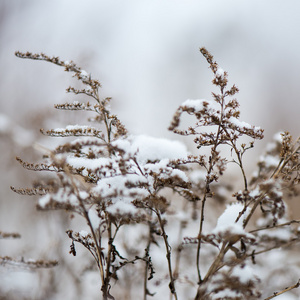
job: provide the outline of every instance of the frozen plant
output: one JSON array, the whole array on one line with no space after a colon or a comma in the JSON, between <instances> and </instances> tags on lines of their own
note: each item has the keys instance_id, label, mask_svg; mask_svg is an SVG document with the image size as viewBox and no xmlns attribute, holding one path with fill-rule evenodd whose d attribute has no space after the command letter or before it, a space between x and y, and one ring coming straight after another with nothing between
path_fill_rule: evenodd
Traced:
<instances>
[{"instance_id":1,"label":"frozen plant","mask_svg":"<svg viewBox=\"0 0 300 300\"><path fill-rule=\"evenodd\" d=\"M252 178L248 178L243 162L246 151L254 147L254 141L263 138L263 130L240 120L239 102L234 98L238 91L237 86L228 87L228 74L214 61L213 57L204 47L199 50L207 61L213 74L212 83L218 88L218 92L212 92L212 100L187 100L176 110L169 129L175 133L185 136L193 136L199 155L190 155L183 143L145 136L131 136L117 116L111 113L109 106L110 98L101 98L99 93L100 83L71 61L63 61L56 57L38 54L16 52L17 57L46 61L62 67L84 84L82 89L68 87L67 92L86 97L91 101L77 101L55 105L56 109L92 112L93 116L89 120L97 125L68 125L64 128L47 130L41 129L42 134L52 137L74 137L53 149L36 146L43 152L43 162L34 164L17 158L18 162L28 170L49 172L49 176L27 189L11 188L18 193L28 195L39 195L37 209L42 210L64 210L72 216L77 215L85 220L86 226L79 231L68 229L67 234L71 241L70 254L76 256L76 243L82 244L96 261L94 267L99 271L99 295L104 299L123 299L123 291L131 289L131 298L156 299L166 299L169 293L171 299L271 299L285 292L291 291L299 286L299 271L294 269L290 271L286 265L277 266L294 275L288 288L281 287L278 292L276 283L268 287L264 284L273 274L268 271L271 253L280 249L287 260L299 240L298 220L289 220L284 198L297 195L300 176L299 139L294 142L288 132L280 134L258 163L258 169ZM240 170L242 185L232 198L231 186L224 183L231 180L232 174L226 171L228 163L235 163ZM184 113L194 116L196 123L186 129L180 129L181 118ZM227 157L223 152L227 146L232 156ZM241 142L241 138L250 138L248 143ZM209 151L202 152L205 146Z\"/></svg>"}]
</instances>

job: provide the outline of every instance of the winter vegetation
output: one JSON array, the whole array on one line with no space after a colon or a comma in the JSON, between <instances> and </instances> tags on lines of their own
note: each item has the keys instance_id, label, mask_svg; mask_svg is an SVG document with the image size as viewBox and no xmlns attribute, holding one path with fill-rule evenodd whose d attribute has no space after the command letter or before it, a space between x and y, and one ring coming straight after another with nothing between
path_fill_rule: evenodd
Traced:
<instances>
[{"instance_id":1,"label":"winter vegetation","mask_svg":"<svg viewBox=\"0 0 300 300\"><path fill-rule=\"evenodd\" d=\"M77 124L51 129L40 129L41 134L52 140L46 146L30 137L26 140L39 154L38 162L25 160L21 152L16 161L29 172L33 171L31 187L10 187L16 193L37 198L37 208L40 214L51 214L53 218L44 219L48 226L56 226L57 243L48 247L57 249L57 256L30 259L0 256L1 268L27 268L35 272L49 272L50 276L44 276L37 299L57 299L58 289L61 296L63 287L59 286L60 276L68 277L74 288L72 299L204 299L296 299L300 282L300 262L297 255L300 237L299 220L291 218L288 209L288 201L298 195L300 178L300 138L294 139L288 131L276 134L256 163L256 171L249 177L244 161L257 140L263 139L263 130L240 119L239 101L235 98L239 90L236 85L228 86L228 72L223 70L205 48L201 48L200 52L211 70L213 89L211 99L184 100L174 113L168 129L181 138L180 141L141 135L131 135L110 107L111 98L101 96L101 83L71 61L64 61L57 57L40 54L16 52L18 58L44 61L61 67L79 81L76 87L68 87L67 91L75 100L53 106L58 110L78 113ZM0 239L17 239L22 238L18 233L0 232ZM189 149L182 141L182 137L193 140L195 149ZM0 117L1 128L10 128L9 121ZM14 295L9 293L4 296L16 299ZM14 131L7 132L14 139Z\"/></svg>"}]
</instances>

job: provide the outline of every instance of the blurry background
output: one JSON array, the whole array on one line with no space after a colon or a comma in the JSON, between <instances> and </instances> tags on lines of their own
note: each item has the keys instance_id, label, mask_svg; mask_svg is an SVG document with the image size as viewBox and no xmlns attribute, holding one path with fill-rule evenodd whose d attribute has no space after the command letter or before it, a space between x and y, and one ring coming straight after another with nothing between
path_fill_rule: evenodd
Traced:
<instances>
[{"instance_id":1,"label":"blurry background","mask_svg":"<svg viewBox=\"0 0 300 300\"><path fill-rule=\"evenodd\" d=\"M271 0L267 1L253 0L249 1L227 0L198 1L156 0L147 1L119 0L54 0L50 1L32 0L0 0L0 137L1 192L0 231L19 231L23 237L20 241L1 241L1 255L23 255L30 252L34 258L40 257L43 251L49 255L46 250L36 250L36 244L28 246L28 241L37 239L31 236L32 223L42 217L34 215L34 205L33 200L16 195L9 190L10 185L23 186L31 182L30 175L14 161L15 155L33 157L32 149L28 147L33 140L40 138L39 127L44 125L48 130L46 117L54 113L53 104L66 102L70 97L63 92L74 81L59 67L45 63L19 59L14 56L15 51L43 52L49 55L55 55L65 60L73 60L95 78L99 78L103 86L102 95L113 97L112 108L133 134L143 133L161 137L178 138L167 130L173 114L178 106L186 99L210 98L212 75L206 62L199 52L199 47L205 46L214 56L221 67L229 73L230 84L235 83L241 91L237 96L241 106L242 120L265 129L265 141L257 143L251 154L256 160L264 146L278 130L288 130L295 135L299 134L300 124L299 112L300 108L299 86L300 72L300 2L296 0L284 1ZM7 284L2 289L4 293L17 287ZM3 276L8 280L7 273L0 271L1 281ZM24 284L30 294L33 290ZM252 160L250 167L255 167Z\"/></svg>"},{"instance_id":2,"label":"blurry background","mask_svg":"<svg viewBox=\"0 0 300 300\"><path fill-rule=\"evenodd\" d=\"M131 131L135 133L149 133L155 135L166 135L171 116L179 104L188 98L209 98L211 90L210 80L212 76L205 61L199 53L199 47L205 46L214 56L223 69L228 70L230 80L240 88L239 99L244 120L265 128L267 138L278 130L287 129L296 134L300 123L298 116L299 108L298 88L300 64L300 1L233 1L178 1L170 0L138 1L70 0L58 1L18 0L12 1L2 0L0 4L0 39L1 43L0 58L2 68L0 84L1 112L7 114L16 121L24 114L36 109L50 108L54 102L65 101L64 89L70 77L56 67L46 64L19 60L14 55L15 51L45 52L50 55L56 55L65 60L73 60L101 81L103 85L103 96L113 96L115 109ZM157 125L153 127L153 119Z\"/></svg>"}]
</instances>

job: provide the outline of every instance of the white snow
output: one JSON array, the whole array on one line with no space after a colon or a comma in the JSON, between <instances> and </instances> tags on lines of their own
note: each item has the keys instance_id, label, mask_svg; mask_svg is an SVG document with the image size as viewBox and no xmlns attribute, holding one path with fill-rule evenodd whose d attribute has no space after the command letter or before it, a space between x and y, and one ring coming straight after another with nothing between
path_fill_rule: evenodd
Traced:
<instances>
[{"instance_id":1,"label":"white snow","mask_svg":"<svg viewBox=\"0 0 300 300\"><path fill-rule=\"evenodd\" d=\"M139 163L144 164L149 161L153 161L160 160L167 158L171 160L181 158L187 158L188 152L186 146L182 143L178 141L173 141L162 138L157 138L145 135L140 135L134 136L133 135L125 139L112 142L112 145L118 147L123 150L127 153L131 155L137 153L137 159Z\"/></svg>"},{"instance_id":2,"label":"white snow","mask_svg":"<svg viewBox=\"0 0 300 300\"><path fill-rule=\"evenodd\" d=\"M86 169L92 170L96 170L97 168L101 168L103 172L105 168L108 173L112 172L111 168L108 168L108 166L112 166L113 169L116 170L118 169L118 164L113 159L109 158L102 157L100 158L90 159L83 157L73 157L69 156L66 160L67 163L74 168L75 168L79 169L83 167ZM87 171L83 172L83 175L87 175Z\"/></svg>"},{"instance_id":3,"label":"white snow","mask_svg":"<svg viewBox=\"0 0 300 300\"><path fill-rule=\"evenodd\" d=\"M124 201L126 197L132 198L133 201L132 194L135 197L146 197L149 193L143 188L136 187L126 188L126 184L136 185L140 182L147 182L145 177L134 174L129 174L125 176L121 176L107 177L102 179L98 181L97 185L93 189L94 192L104 198L109 197L116 199L120 199L118 198L122 197Z\"/></svg>"},{"instance_id":4,"label":"white snow","mask_svg":"<svg viewBox=\"0 0 300 300\"><path fill-rule=\"evenodd\" d=\"M273 167L277 167L280 161L281 160L277 157L275 157L271 155L267 155L265 156L261 156L260 158L260 162L264 162L266 167L268 168Z\"/></svg>"},{"instance_id":5,"label":"white snow","mask_svg":"<svg viewBox=\"0 0 300 300\"><path fill-rule=\"evenodd\" d=\"M159 177L163 179L166 179L170 177L178 177L182 180L186 182L188 181L188 178L184 172L180 170L171 168L172 167L168 167L169 161L170 163L169 159L163 159L158 162L154 164L149 164L151 163L146 164L144 167L147 173L148 173L151 171L160 175Z\"/></svg>"},{"instance_id":6,"label":"white snow","mask_svg":"<svg viewBox=\"0 0 300 300\"><path fill-rule=\"evenodd\" d=\"M203 103L208 103L208 101L203 99L195 100L187 99L189 100L184 101L181 105L182 107L186 107L194 109L195 111L199 111L203 110L204 106Z\"/></svg>"},{"instance_id":7,"label":"white snow","mask_svg":"<svg viewBox=\"0 0 300 300\"><path fill-rule=\"evenodd\" d=\"M244 209L244 205L240 203L235 203L233 204L227 206L227 207L220 217L218 218L217 225L213 231L214 234L222 235L223 234L228 233L240 235L248 235L250 234L246 233L243 227L243 222L250 210L248 208L246 211L239 219L238 222L235 222L240 212Z\"/></svg>"},{"instance_id":8,"label":"white snow","mask_svg":"<svg viewBox=\"0 0 300 300\"><path fill-rule=\"evenodd\" d=\"M194 100L188 99L181 104L181 107L185 107L189 108L194 109L195 112L199 112L203 110L205 107L211 114L218 112L220 109L220 107L218 103L214 101L209 100L201 99Z\"/></svg>"},{"instance_id":9,"label":"white snow","mask_svg":"<svg viewBox=\"0 0 300 300\"><path fill-rule=\"evenodd\" d=\"M244 284L246 284L255 278L255 275L253 269L248 265L244 265L246 266L237 266L233 269L232 274L232 276L234 276L238 277L240 282Z\"/></svg>"},{"instance_id":10,"label":"white snow","mask_svg":"<svg viewBox=\"0 0 300 300\"><path fill-rule=\"evenodd\" d=\"M88 214L89 218L93 228L96 229L98 229L100 225L101 221L101 220L98 215L97 211L93 208L93 207L89 209Z\"/></svg>"},{"instance_id":11,"label":"white snow","mask_svg":"<svg viewBox=\"0 0 300 300\"><path fill-rule=\"evenodd\" d=\"M132 203L128 203L123 201L118 201L108 207L106 210L110 213L113 214L119 214L117 213L124 214L135 214L138 210Z\"/></svg>"},{"instance_id":12,"label":"white snow","mask_svg":"<svg viewBox=\"0 0 300 300\"><path fill-rule=\"evenodd\" d=\"M238 295L239 294L235 291L229 290L231 289L225 288L227 289L222 290L211 296L211 298L212 300L217 299L224 299L228 298L231 299L235 299Z\"/></svg>"},{"instance_id":13,"label":"white snow","mask_svg":"<svg viewBox=\"0 0 300 300\"><path fill-rule=\"evenodd\" d=\"M100 131L98 129L90 126L84 125L69 125L64 128L57 128L52 130L55 132L60 133L64 133L66 131L75 131L79 130L83 132L88 132L92 133Z\"/></svg>"},{"instance_id":14,"label":"white snow","mask_svg":"<svg viewBox=\"0 0 300 300\"><path fill-rule=\"evenodd\" d=\"M135 154L136 150L137 149L132 149L132 145L131 147L133 136L129 136L128 138L124 139L119 139L112 142L112 144L113 146L118 148L124 151L130 157L131 157Z\"/></svg>"},{"instance_id":15,"label":"white snow","mask_svg":"<svg viewBox=\"0 0 300 300\"><path fill-rule=\"evenodd\" d=\"M282 136L283 132L279 132L277 133L273 136L273 140L276 142L282 143Z\"/></svg>"},{"instance_id":16,"label":"white snow","mask_svg":"<svg viewBox=\"0 0 300 300\"><path fill-rule=\"evenodd\" d=\"M182 143L178 141L171 141L166 139L160 138L156 138L144 135L139 135L134 138L132 145L133 149L138 149L137 158L140 163L145 163L150 160L150 161L161 160L166 158L171 159L186 158L187 154L187 150L186 146Z\"/></svg>"},{"instance_id":17,"label":"white snow","mask_svg":"<svg viewBox=\"0 0 300 300\"><path fill-rule=\"evenodd\" d=\"M251 129L252 127L251 125L243 121L241 121L236 118L232 116L229 118L229 122L235 125L236 127L241 128Z\"/></svg>"},{"instance_id":18,"label":"white snow","mask_svg":"<svg viewBox=\"0 0 300 300\"><path fill-rule=\"evenodd\" d=\"M260 191L258 187L257 187L249 193L249 196L253 198L254 198L260 195Z\"/></svg>"},{"instance_id":19,"label":"white snow","mask_svg":"<svg viewBox=\"0 0 300 300\"><path fill-rule=\"evenodd\" d=\"M69 125L64 129L69 130L82 130L93 129L97 130L98 129L85 125ZM56 130L58 130L57 128Z\"/></svg>"},{"instance_id":20,"label":"white snow","mask_svg":"<svg viewBox=\"0 0 300 300\"><path fill-rule=\"evenodd\" d=\"M262 129L258 126L253 126L246 122L238 120L236 117L231 116L228 120L231 124L233 124L236 128L241 129L251 129L255 131L256 132L260 132L261 130Z\"/></svg>"},{"instance_id":21,"label":"white snow","mask_svg":"<svg viewBox=\"0 0 300 300\"><path fill-rule=\"evenodd\" d=\"M136 199L142 199L149 196L149 190L152 191L154 181L153 174L162 180L170 178L177 179L186 182L189 180L184 171L172 168L172 161L181 158L186 158L188 153L185 145L177 141L172 141L161 138L156 138L143 135L138 136L129 136L128 138L119 140L112 142L112 145L124 151L122 155L123 159L128 159L127 163L127 174L123 174L119 168L118 159L121 159L118 155L112 158L91 159L80 158L80 159L72 157L66 160L69 164L78 168L84 166L90 169L101 168L101 171L105 171L110 175L97 181L97 185L93 188L93 192L103 198L108 198L114 203L107 209L112 213L120 212L127 213L131 213L135 212L135 208L130 202ZM133 160L136 159L138 166Z\"/></svg>"},{"instance_id":22,"label":"white snow","mask_svg":"<svg viewBox=\"0 0 300 300\"><path fill-rule=\"evenodd\" d=\"M88 198L89 196L89 194L85 191L79 191L79 195L82 200L84 200Z\"/></svg>"},{"instance_id":23,"label":"white snow","mask_svg":"<svg viewBox=\"0 0 300 300\"><path fill-rule=\"evenodd\" d=\"M89 79L89 75L85 70L81 70L80 75L82 78L83 79Z\"/></svg>"},{"instance_id":24,"label":"white snow","mask_svg":"<svg viewBox=\"0 0 300 300\"><path fill-rule=\"evenodd\" d=\"M216 77L218 77L222 79L224 78L225 73L223 69L219 67L216 72Z\"/></svg>"},{"instance_id":25,"label":"white snow","mask_svg":"<svg viewBox=\"0 0 300 300\"><path fill-rule=\"evenodd\" d=\"M81 237L86 238L88 236L88 232L84 230L81 230L79 233L79 234Z\"/></svg>"},{"instance_id":26,"label":"white snow","mask_svg":"<svg viewBox=\"0 0 300 300\"><path fill-rule=\"evenodd\" d=\"M43 208L50 202L51 198L52 197L48 194L45 195L39 198L39 205Z\"/></svg>"},{"instance_id":27,"label":"white snow","mask_svg":"<svg viewBox=\"0 0 300 300\"><path fill-rule=\"evenodd\" d=\"M62 203L68 203L75 206L79 204L77 197L73 194L69 194L64 188L60 188L55 194L47 194L39 198L39 204L43 209L51 200L52 199L57 202Z\"/></svg>"}]
</instances>

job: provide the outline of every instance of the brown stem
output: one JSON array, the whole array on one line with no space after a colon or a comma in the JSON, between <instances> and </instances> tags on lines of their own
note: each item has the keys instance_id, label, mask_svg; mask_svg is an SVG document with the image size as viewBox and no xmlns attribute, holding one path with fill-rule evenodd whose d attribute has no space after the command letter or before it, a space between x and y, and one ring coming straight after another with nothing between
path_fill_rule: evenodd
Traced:
<instances>
[{"instance_id":1,"label":"brown stem","mask_svg":"<svg viewBox=\"0 0 300 300\"><path fill-rule=\"evenodd\" d=\"M283 294L284 293L285 293L291 290L299 287L300 285L300 278L296 284L286 288L279 292L274 292L273 295L266 298L263 300L269 300Z\"/></svg>"},{"instance_id":2,"label":"brown stem","mask_svg":"<svg viewBox=\"0 0 300 300\"><path fill-rule=\"evenodd\" d=\"M159 211L155 209L154 212L156 213L162 232L162 236L164 240L166 251L167 252L166 256L168 264L169 275L170 279L169 287L172 295L174 295L175 300L179 300L178 299L175 286L175 281L172 270L171 257L171 247L168 242L168 237L165 231L163 222Z\"/></svg>"},{"instance_id":3,"label":"brown stem","mask_svg":"<svg viewBox=\"0 0 300 300\"><path fill-rule=\"evenodd\" d=\"M112 245L113 241L112 234L112 225L109 216L107 218L108 228L107 226L108 238L108 245L106 262L106 266L105 279L104 284L103 284L101 289L103 293L103 297L105 300L108 299L109 295L110 283L110 269L111 263Z\"/></svg>"},{"instance_id":4,"label":"brown stem","mask_svg":"<svg viewBox=\"0 0 300 300\"><path fill-rule=\"evenodd\" d=\"M64 170L70 179L75 192L77 197L79 201L80 207L87 222L89 227L95 244L97 257L97 262L98 268L100 272L101 282L102 280L102 287L105 281L104 270L104 268L101 253L101 248L98 242L98 240L95 231L93 227L87 211L84 205L84 204L77 187L74 181L74 175L71 174L67 166L64 166ZM52 160L55 160L54 156Z\"/></svg>"},{"instance_id":5,"label":"brown stem","mask_svg":"<svg viewBox=\"0 0 300 300\"><path fill-rule=\"evenodd\" d=\"M110 143L111 141L111 130L108 123L108 113L105 113L104 111L104 121L106 128L108 141L106 142Z\"/></svg>"},{"instance_id":6,"label":"brown stem","mask_svg":"<svg viewBox=\"0 0 300 300\"><path fill-rule=\"evenodd\" d=\"M261 194L256 201L255 201L253 206L252 207L250 212L247 216L243 223L243 227L246 228L246 227L254 213L256 209L264 197L265 197L266 193L262 194Z\"/></svg>"},{"instance_id":7,"label":"brown stem","mask_svg":"<svg viewBox=\"0 0 300 300\"><path fill-rule=\"evenodd\" d=\"M238 161L238 163L235 161L239 166L241 170L243 176L244 186L245 191L249 190L248 189L248 186L247 179L243 166L241 155L240 151L237 148L235 143L228 132L225 126L222 126L222 128L226 134L230 141L232 147L236 154Z\"/></svg>"},{"instance_id":8,"label":"brown stem","mask_svg":"<svg viewBox=\"0 0 300 300\"><path fill-rule=\"evenodd\" d=\"M284 223L272 226L268 226L256 229L249 231L249 233L252 233L264 230L275 228L279 228L290 225L296 223L300 224L300 220L291 220L291 221Z\"/></svg>"},{"instance_id":9,"label":"brown stem","mask_svg":"<svg viewBox=\"0 0 300 300\"><path fill-rule=\"evenodd\" d=\"M147 285L148 279L148 272L149 262L147 259L146 261L144 275L144 298L142 299L146 300L147 299L148 291ZM149 254L150 247L152 240L152 232L151 223L149 223L149 236L147 246L145 250L146 251L146 255Z\"/></svg>"},{"instance_id":10,"label":"brown stem","mask_svg":"<svg viewBox=\"0 0 300 300\"><path fill-rule=\"evenodd\" d=\"M202 280L200 269L200 259L201 243L201 239L203 227L204 217L204 211L206 199L206 191L202 200L201 208L201 212L200 225L198 236L197 250L196 261L198 278L199 284L203 281Z\"/></svg>"},{"instance_id":11,"label":"brown stem","mask_svg":"<svg viewBox=\"0 0 300 300\"><path fill-rule=\"evenodd\" d=\"M225 255L229 249L229 245L225 242L223 242L222 246L218 255L211 266L206 274L205 279L204 277L203 282L206 282L209 278L210 277L214 274L219 267L221 262L222 262Z\"/></svg>"},{"instance_id":12,"label":"brown stem","mask_svg":"<svg viewBox=\"0 0 300 300\"><path fill-rule=\"evenodd\" d=\"M256 252L255 251L250 254L247 254L247 257L253 257L253 256L268 252L274 249L289 247L290 246L297 242L299 242L299 240L300 239L297 238L293 239L284 244L278 244L263 250Z\"/></svg>"},{"instance_id":13,"label":"brown stem","mask_svg":"<svg viewBox=\"0 0 300 300\"><path fill-rule=\"evenodd\" d=\"M209 190L210 180L210 178L209 178L214 166L213 159L213 155L216 151L218 144L219 136L221 132L221 125L219 125L215 141L215 143L211 151L210 161L209 162L209 168L207 172L206 183L205 189L202 201L201 208L200 227L199 225L198 239L196 257L196 264L197 268L198 280L199 284L201 284L202 280L200 268L200 262L201 242L201 238L203 229L204 217L204 213L205 205L207 197L207 194ZM225 98L223 88L221 90L222 95L221 110L221 122L222 124L223 114L223 110Z\"/></svg>"}]
</instances>

